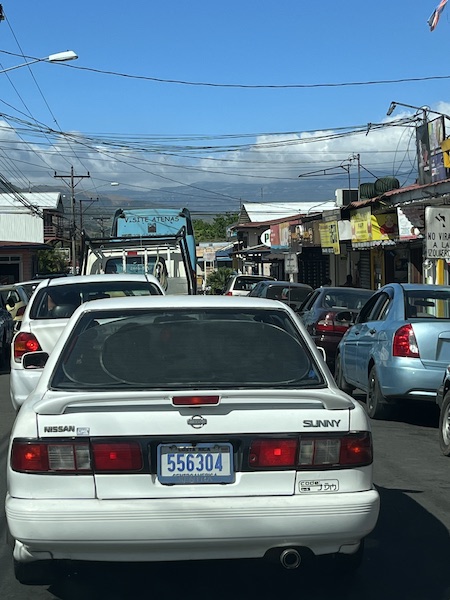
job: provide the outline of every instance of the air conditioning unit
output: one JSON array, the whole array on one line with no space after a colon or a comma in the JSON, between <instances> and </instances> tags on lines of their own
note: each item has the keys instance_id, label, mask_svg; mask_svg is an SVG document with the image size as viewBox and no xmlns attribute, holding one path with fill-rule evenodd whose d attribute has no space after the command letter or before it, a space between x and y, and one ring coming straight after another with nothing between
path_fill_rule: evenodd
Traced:
<instances>
[{"instance_id":1,"label":"air conditioning unit","mask_svg":"<svg viewBox=\"0 0 450 600\"><path fill-rule=\"evenodd\" d=\"M336 202L336 206L340 207L345 206L353 202L358 200L358 189L336 189L335 192Z\"/></svg>"}]
</instances>

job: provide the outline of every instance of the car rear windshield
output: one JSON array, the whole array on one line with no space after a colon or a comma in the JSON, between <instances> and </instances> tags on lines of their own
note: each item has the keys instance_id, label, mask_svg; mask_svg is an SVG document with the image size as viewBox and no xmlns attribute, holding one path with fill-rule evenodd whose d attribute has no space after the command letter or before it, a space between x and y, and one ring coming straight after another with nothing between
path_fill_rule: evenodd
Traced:
<instances>
[{"instance_id":1,"label":"car rear windshield","mask_svg":"<svg viewBox=\"0 0 450 600\"><path fill-rule=\"evenodd\" d=\"M405 310L407 318L415 318L450 319L450 291L440 290L411 290L405 292Z\"/></svg>"},{"instance_id":2,"label":"car rear windshield","mask_svg":"<svg viewBox=\"0 0 450 600\"><path fill-rule=\"evenodd\" d=\"M90 312L81 318L67 341L51 382L51 387L59 389L96 389L100 388L137 389L155 389L278 388L318 387L324 385L322 374L296 325L284 311L252 310L246 312L207 309L187 311L139 310Z\"/></svg>"},{"instance_id":3,"label":"car rear windshield","mask_svg":"<svg viewBox=\"0 0 450 600\"><path fill-rule=\"evenodd\" d=\"M161 289L151 282L145 281L136 282L130 281L111 281L64 285L60 286L48 286L38 291L30 310L30 319L44 319L69 318L80 304L89 301L100 299L133 296L161 295Z\"/></svg>"},{"instance_id":4,"label":"car rear windshield","mask_svg":"<svg viewBox=\"0 0 450 600\"><path fill-rule=\"evenodd\" d=\"M372 290L347 290L343 287L342 289L330 291L326 291L323 295L322 300L322 305L327 308L339 309L344 308L355 310L360 310L365 303L374 293Z\"/></svg>"}]
</instances>

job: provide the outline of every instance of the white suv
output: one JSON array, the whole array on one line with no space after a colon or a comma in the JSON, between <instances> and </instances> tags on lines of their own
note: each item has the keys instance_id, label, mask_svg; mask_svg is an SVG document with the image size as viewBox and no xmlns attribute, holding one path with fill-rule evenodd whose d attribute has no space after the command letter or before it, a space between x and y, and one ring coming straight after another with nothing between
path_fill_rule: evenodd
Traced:
<instances>
[{"instance_id":1,"label":"white suv","mask_svg":"<svg viewBox=\"0 0 450 600\"><path fill-rule=\"evenodd\" d=\"M247 296L256 284L261 281L270 280L275 280L275 277L260 275L249 275L240 274L236 275L233 275L228 279L222 295L231 296Z\"/></svg>"}]
</instances>

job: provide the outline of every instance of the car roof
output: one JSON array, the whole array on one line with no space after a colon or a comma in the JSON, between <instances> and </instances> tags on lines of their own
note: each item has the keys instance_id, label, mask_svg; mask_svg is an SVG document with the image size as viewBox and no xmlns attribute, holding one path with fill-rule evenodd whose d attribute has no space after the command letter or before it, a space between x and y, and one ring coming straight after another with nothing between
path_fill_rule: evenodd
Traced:
<instances>
[{"instance_id":1,"label":"car roof","mask_svg":"<svg viewBox=\"0 0 450 600\"><path fill-rule=\"evenodd\" d=\"M245 296L197 295L167 295L165 296L147 296L114 298L95 300L95 305L91 302L87 302L80 305L77 309L75 314L92 310L101 311L108 310L133 309L143 308L160 310L175 309L193 309L210 308L219 310L240 309L271 310L276 309L290 311L292 310L286 305L277 301Z\"/></svg>"},{"instance_id":2,"label":"car roof","mask_svg":"<svg viewBox=\"0 0 450 600\"><path fill-rule=\"evenodd\" d=\"M117 274L106 274L84 275L62 277L60 278L45 279L39 282L38 288L39 290L45 287L61 287L69 285L80 285L98 282L114 282L118 281L139 282L147 281L154 284L159 288L162 289L161 283L159 281L155 276L142 274L131 274L125 273Z\"/></svg>"}]
</instances>

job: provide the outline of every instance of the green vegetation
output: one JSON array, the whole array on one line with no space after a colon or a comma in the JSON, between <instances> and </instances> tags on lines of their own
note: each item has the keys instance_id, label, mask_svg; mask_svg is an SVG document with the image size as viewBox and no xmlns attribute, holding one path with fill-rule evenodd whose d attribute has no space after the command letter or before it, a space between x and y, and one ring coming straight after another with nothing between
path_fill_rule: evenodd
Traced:
<instances>
[{"instance_id":1,"label":"green vegetation","mask_svg":"<svg viewBox=\"0 0 450 600\"><path fill-rule=\"evenodd\" d=\"M208 275L206 285L211 287L210 292L212 294L221 294L229 277L234 273L233 269L226 267L221 267Z\"/></svg>"},{"instance_id":2,"label":"green vegetation","mask_svg":"<svg viewBox=\"0 0 450 600\"><path fill-rule=\"evenodd\" d=\"M238 218L238 213L227 213L215 216L212 222L208 222L200 219L194 219L193 224L196 243L205 242L217 242L226 241L227 237L227 227L237 222Z\"/></svg>"},{"instance_id":3,"label":"green vegetation","mask_svg":"<svg viewBox=\"0 0 450 600\"><path fill-rule=\"evenodd\" d=\"M68 264L66 256L61 252L57 249L51 249L47 250L40 250L38 253L38 272L42 274L57 273L64 273L68 271Z\"/></svg>"}]
</instances>

